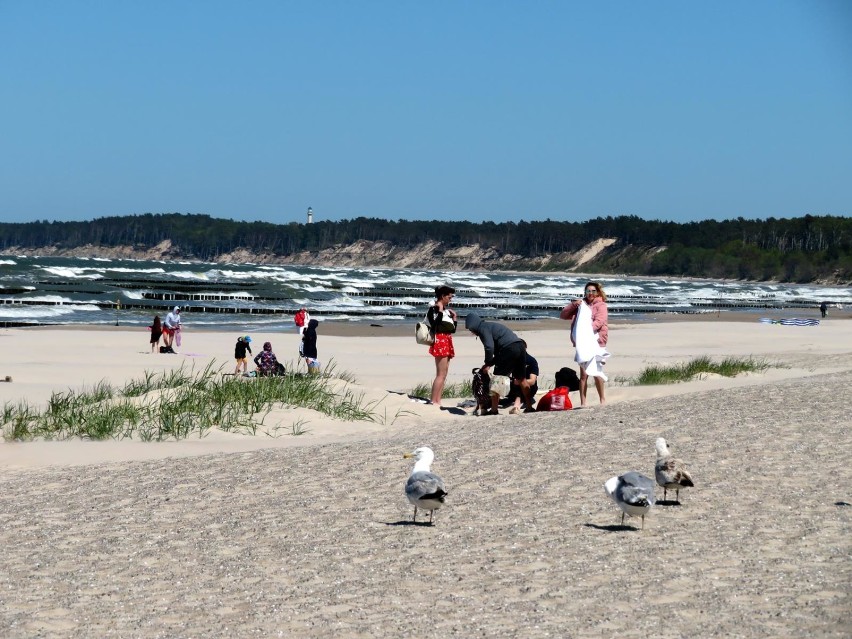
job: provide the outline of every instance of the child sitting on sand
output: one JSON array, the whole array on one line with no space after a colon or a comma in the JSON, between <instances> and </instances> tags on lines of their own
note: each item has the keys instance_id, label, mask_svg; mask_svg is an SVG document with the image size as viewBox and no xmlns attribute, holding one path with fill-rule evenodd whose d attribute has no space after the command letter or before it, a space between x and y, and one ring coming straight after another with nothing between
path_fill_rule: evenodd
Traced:
<instances>
[{"instance_id":1,"label":"child sitting on sand","mask_svg":"<svg viewBox=\"0 0 852 639\"><path fill-rule=\"evenodd\" d=\"M265 342L263 346L263 351L254 358L254 362L257 367L257 376L270 376L283 374L285 368L278 361L274 353L270 342Z\"/></svg>"}]
</instances>

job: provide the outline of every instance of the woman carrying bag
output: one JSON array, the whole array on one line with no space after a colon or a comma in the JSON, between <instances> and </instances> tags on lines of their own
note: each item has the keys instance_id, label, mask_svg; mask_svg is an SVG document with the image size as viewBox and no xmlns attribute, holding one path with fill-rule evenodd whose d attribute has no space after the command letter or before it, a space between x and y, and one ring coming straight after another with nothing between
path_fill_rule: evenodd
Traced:
<instances>
[{"instance_id":1,"label":"woman carrying bag","mask_svg":"<svg viewBox=\"0 0 852 639\"><path fill-rule=\"evenodd\" d=\"M587 282L584 291L584 297L573 301L562 309L560 316L562 320L572 320L571 333L571 340L576 349L575 361L580 365L580 392L581 407L587 406L587 385L589 377L593 377L601 405L605 404L605 389L604 384L608 379L603 370L603 366L610 354L606 349L608 338L608 312L605 293L602 286L596 282Z\"/></svg>"},{"instance_id":2,"label":"woman carrying bag","mask_svg":"<svg viewBox=\"0 0 852 639\"><path fill-rule=\"evenodd\" d=\"M436 288L436 300L427 313L426 320L436 339L429 349L429 354L434 357L436 368L436 375L432 385L431 394L431 404L440 408L442 395L448 372L450 359L455 356L452 335L456 331L457 317L456 312L448 307L456 291L451 287L444 285Z\"/></svg>"}]
</instances>

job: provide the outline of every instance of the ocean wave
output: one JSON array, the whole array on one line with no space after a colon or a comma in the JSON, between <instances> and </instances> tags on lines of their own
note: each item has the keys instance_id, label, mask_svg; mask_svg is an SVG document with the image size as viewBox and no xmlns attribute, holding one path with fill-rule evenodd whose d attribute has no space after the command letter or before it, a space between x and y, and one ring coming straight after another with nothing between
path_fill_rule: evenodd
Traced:
<instances>
[{"instance_id":1,"label":"ocean wave","mask_svg":"<svg viewBox=\"0 0 852 639\"><path fill-rule=\"evenodd\" d=\"M103 279L103 274L99 273L88 273L88 271L92 269L77 267L49 267L45 266L40 268L49 274L68 279L81 279L90 280Z\"/></svg>"},{"instance_id":2,"label":"ocean wave","mask_svg":"<svg viewBox=\"0 0 852 639\"><path fill-rule=\"evenodd\" d=\"M90 306L96 309L99 301L95 299L83 300L71 298L66 296L54 295L37 295L35 296L28 296L15 298L15 302L28 303L32 303L37 302L54 304L59 305L68 305L77 306L81 308L85 306Z\"/></svg>"},{"instance_id":3,"label":"ocean wave","mask_svg":"<svg viewBox=\"0 0 852 639\"><path fill-rule=\"evenodd\" d=\"M166 273L165 269L161 268L138 268L116 267L105 267L105 271L122 273L155 274Z\"/></svg>"},{"instance_id":4,"label":"ocean wave","mask_svg":"<svg viewBox=\"0 0 852 639\"><path fill-rule=\"evenodd\" d=\"M97 306L81 305L41 306L5 305L0 305L0 320L14 320L18 321L28 319L36 319L66 317L76 314L83 311L97 311L101 310Z\"/></svg>"}]
</instances>

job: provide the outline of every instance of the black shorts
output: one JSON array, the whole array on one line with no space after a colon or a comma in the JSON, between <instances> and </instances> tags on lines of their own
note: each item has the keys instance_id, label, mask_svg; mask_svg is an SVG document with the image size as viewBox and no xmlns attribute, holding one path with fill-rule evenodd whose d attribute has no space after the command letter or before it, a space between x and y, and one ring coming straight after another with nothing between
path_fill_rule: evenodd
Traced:
<instances>
[{"instance_id":1,"label":"black shorts","mask_svg":"<svg viewBox=\"0 0 852 639\"><path fill-rule=\"evenodd\" d=\"M526 358L526 348L523 343L519 341L499 350L495 353L494 366L494 375L506 375L512 378L521 380L525 378Z\"/></svg>"}]
</instances>

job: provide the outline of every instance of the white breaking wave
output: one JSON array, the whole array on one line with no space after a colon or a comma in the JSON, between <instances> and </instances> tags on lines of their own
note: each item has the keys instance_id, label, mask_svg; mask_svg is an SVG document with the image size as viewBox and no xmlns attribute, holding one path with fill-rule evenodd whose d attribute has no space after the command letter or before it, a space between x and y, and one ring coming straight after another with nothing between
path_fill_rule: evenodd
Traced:
<instances>
[{"instance_id":1,"label":"white breaking wave","mask_svg":"<svg viewBox=\"0 0 852 639\"><path fill-rule=\"evenodd\" d=\"M69 316L82 311L97 311L101 310L97 306L85 305L39 306L7 305L0 305L0 319L20 321L30 319L36 319L53 318Z\"/></svg>"},{"instance_id":2,"label":"white breaking wave","mask_svg":"<svg viewBox=\"0 0 852 639\"><path fill-rule=\"evenodd\" d=\"M102 279L104 276L100 273L87 273L90 269L84 268L62 267L42 267L43 270L48 273L62 278L73 279L90 279L88 280Z\"/></svg>"}]
</instances>

